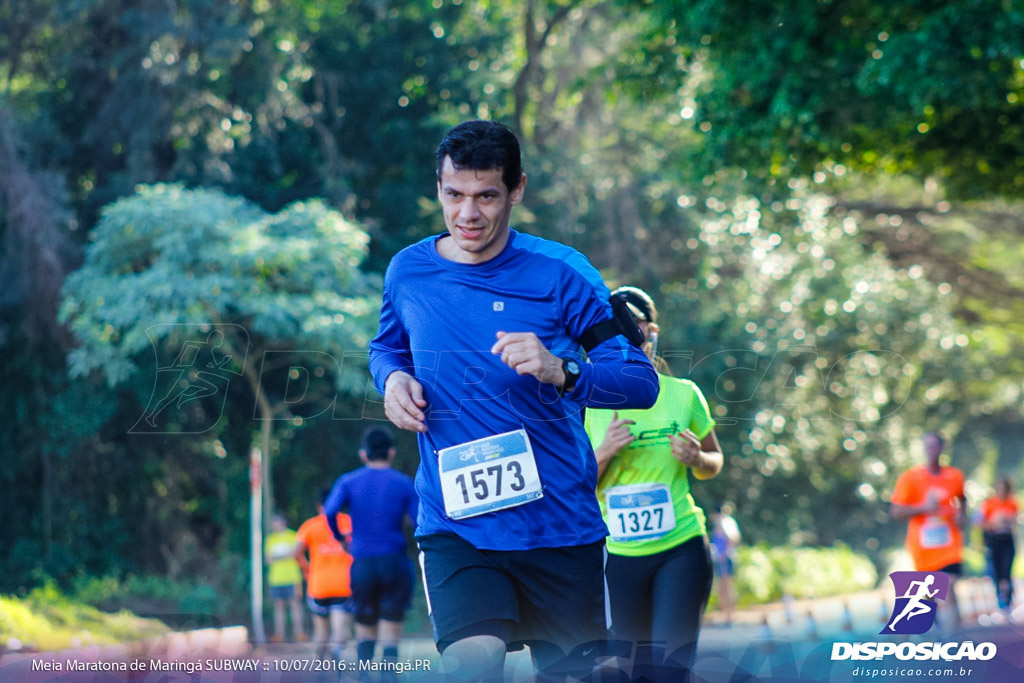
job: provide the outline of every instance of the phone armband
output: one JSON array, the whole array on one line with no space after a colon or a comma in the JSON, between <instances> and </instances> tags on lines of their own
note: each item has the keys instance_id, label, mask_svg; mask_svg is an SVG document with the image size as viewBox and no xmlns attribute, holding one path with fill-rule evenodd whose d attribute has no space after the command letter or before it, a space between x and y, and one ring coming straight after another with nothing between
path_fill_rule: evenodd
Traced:
<instances>
[{"instance_id":1,"label":"phone armband","mask_svg":"<svg viewBox=\"0 0 1024 683\"><path fill-rule=\"evenodd\" d=\"M601 343L617 335L622 335L634 346L641 347L645 340L643 332L641 331L628 307L625 294L621 293L610 296L609 300L612 310L612 317L591 327L580 337L579 342L588 353Z\"/></svg>"}]
</instances>

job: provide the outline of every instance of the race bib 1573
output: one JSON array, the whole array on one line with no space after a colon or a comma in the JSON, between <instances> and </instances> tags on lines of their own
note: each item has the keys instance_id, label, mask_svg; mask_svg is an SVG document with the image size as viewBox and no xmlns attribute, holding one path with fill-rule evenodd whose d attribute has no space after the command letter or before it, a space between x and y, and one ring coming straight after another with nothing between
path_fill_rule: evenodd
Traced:
<instances>
[{"instance_id":1,"label":"race bib 1573","mask_svg":"<svg viewBox=\"0 0 1024 683\"><path fill-rule=\"evenodd\" d=\"M438 451L441 488L447 514L451 519L462 519L523 504L541 498L543 493L534 455L527 433L522 429L467 442Z\"/></svg>"}]
</instances>

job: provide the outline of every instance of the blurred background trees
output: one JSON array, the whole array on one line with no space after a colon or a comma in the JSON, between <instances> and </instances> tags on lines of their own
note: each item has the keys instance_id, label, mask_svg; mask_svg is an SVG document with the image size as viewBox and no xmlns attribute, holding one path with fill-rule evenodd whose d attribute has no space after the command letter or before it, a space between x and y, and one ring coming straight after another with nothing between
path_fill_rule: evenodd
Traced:
<instances>
[{"instance_id":1,"label":"blurred background trees","mask_svg":"<svg viewBox=\"0 0 1024 683\"><path fill-rule=\"evenodd\" d=\"M727 462L723 476L693 488L701 504L732 499L746 539L777 544L846 545L880 563L901 542L902 526L889 522L885 503L898 472L918 459L922 430L941 430L979 498L999 471L1022 476L1022 196L1024 192L1024 13L1005 0L947 2L653 3L624 0L524 0L518 3L259 0L154 2L150 0L8 0L0 4L0 232L1 470L0 591L26 590L51 575L60 581L136 572L199 577L232 591L226 568L246 555L247 453L261 429L254 386L232 381L224 396L234 412L209 399L192 401L175 434L134 431L156 390L162 347L143 330L170 323L237 324L247 332L249 362L263 363L266 350L310 352L281 355L282 367L317 373L316 353L363 353L374 315L364 302L300 347L302 325L273 310L332 317L344 297L374 302L379 274L399 247L444 228L434 200L433 149L446 127L472 116L503 120L521 132L530 187L516 220L525 229L584 250L612 285L634 283L656 295L664 320L661 348L676 373L694 377L713 405ZM315 490L358 462L354 451L365 419L381 417L376 397L357 373L339 382L327 402L281 414L272 438L275 499L295 523L312 514ZM319 283L340 299L308 297L306 309L274 294L289 278L318 277L321 237L288 233L321 220L341 225L366 254L342 261L356 287ZM113 220L136 202L150 202L143 215L120 219L138 232L166 231L178 254L156 273L154 255L112 240ZM259 388L284 402L291 377L281 375ZM400 466L411 472L417 460L412 439L402 434ZM230 285L240 278L256 278L251 302ZM217 211L240 212L227 233ZM196 310L217 285L216 305ZM136 369L107 379L125 361Z\"/></svg>"}]
</instances>

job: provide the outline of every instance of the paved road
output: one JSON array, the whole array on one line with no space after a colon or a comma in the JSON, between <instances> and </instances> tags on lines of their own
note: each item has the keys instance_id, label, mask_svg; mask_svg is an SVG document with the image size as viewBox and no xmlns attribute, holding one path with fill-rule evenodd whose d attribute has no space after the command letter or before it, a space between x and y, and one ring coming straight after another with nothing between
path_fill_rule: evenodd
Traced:
<instances>
[{"instance_id":1,"label":"paved road","mask_svg":"<svg viewBox=\"0 0 1024 683\"><path fill-rule=\"evenodd\" d=\"M731 625L722 624L721 614L709 613L703 632L695 672L705 682L760 680L784 683L801 680L856 680L853 662L832 662L829 655L834 641L876 641L896 638L878 635L890 616L894 598L891 588L817 600L787 601L737 612ZM319 681L358 680L353 649L345 653L345 672L315 670L340 666L318 656L315 647L307 643L250 645L245 627L180 632L146 642L43 653L9 653L0 658L0 681L39 682L97 680L95 672L67 672L68 663L141 663L137 671L110 671L101 680L170 681ZM967 579L957 583L957 596L966 621L963 627L947 635L948 641L996 642L999 647L999 661L975 669L969 680L1024 680L1024 606L1017 608L1010 623L998 614L990 581L979 579ZM397 677L403 683L440 681L438 655L431 639L410 637L401 643L399 661L410 669ZM509 654L506 671L509 683L526 683L534 674L527 651ZM199 662L202 667L189 672L186 662ZM170 668L161 672L153 663L169 663ZM915 678L883 677L875 680L897 681ZM363 677L378 681L377 673ZM935 632L926 637L940 639Z\"/></svg>"}]
</instances>

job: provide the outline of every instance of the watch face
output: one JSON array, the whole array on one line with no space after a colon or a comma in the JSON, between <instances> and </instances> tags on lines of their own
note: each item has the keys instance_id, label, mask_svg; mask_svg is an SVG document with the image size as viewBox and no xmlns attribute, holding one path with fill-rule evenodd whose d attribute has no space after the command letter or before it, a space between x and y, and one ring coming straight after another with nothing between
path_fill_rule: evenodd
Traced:
<instances>
[{"instance_id":1,"label":"watch face","mask_svg":"<svg viewBox=\"0 0 1024 683\"><path fill-rule=\"evenodd\" d=\"M565 366L565 370L569 373L575 375L580 375L580 367L576 360L568 359Z\"/></svg>"}]
</instances>

